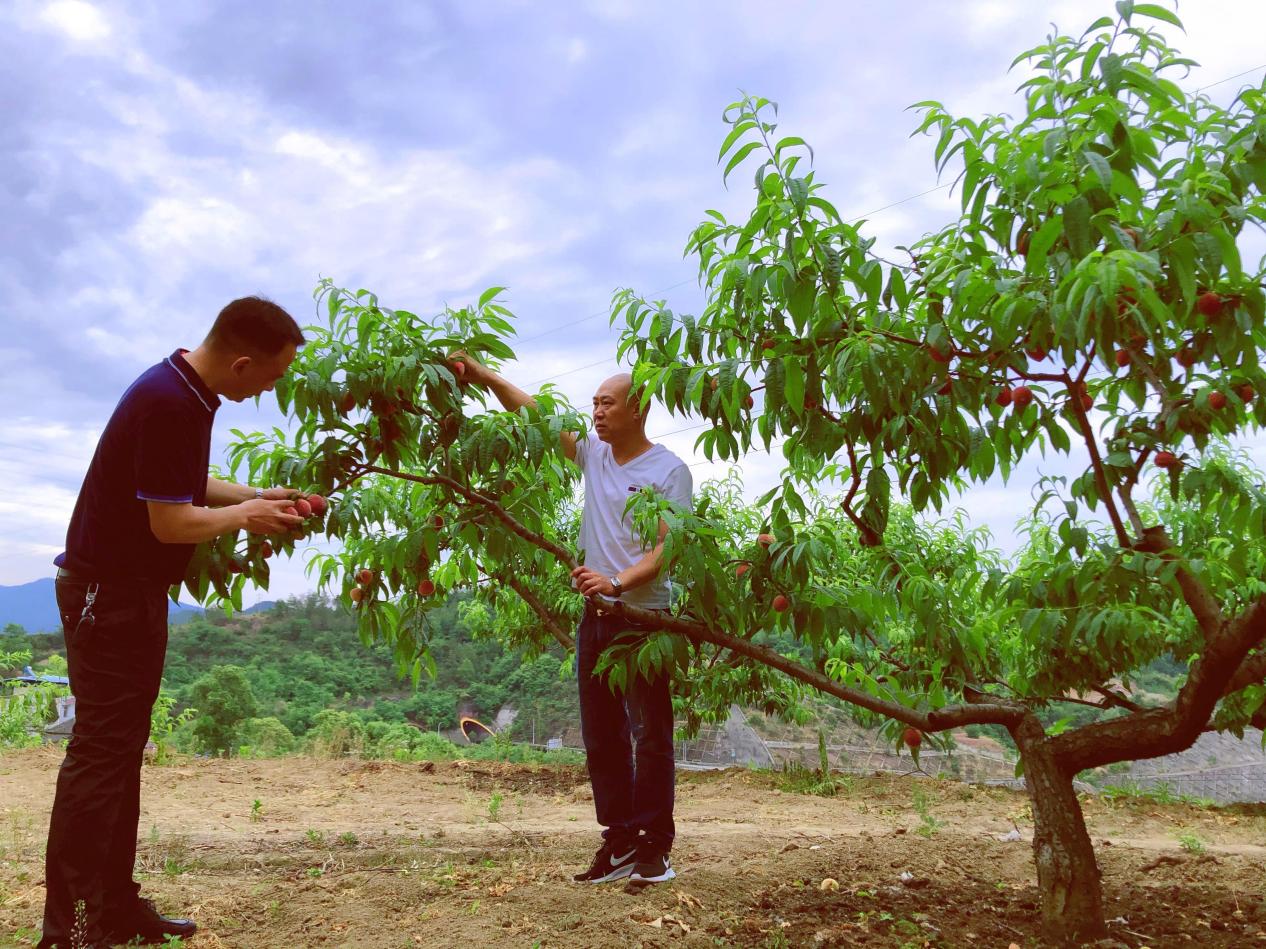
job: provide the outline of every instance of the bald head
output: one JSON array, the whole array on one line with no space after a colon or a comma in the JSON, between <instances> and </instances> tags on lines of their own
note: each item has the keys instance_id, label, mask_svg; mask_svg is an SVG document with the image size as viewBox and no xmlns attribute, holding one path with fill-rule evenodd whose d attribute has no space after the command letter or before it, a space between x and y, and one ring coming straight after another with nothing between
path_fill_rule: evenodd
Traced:
<instances>
[{"instance_id":1,"label":"bald head","mask_svg":"<svg viewBox=\"0 0 1266 949\"><path fill-rule=\"evenodd\" d=\"M595 430L602 441L617 443L632 439L645 440L644 428L646 411L639 406L641 393L633 391L633 377L628 373L620 373L610 377L599 386L593 398L593 418Z\"/></svg>"}]
</instances>

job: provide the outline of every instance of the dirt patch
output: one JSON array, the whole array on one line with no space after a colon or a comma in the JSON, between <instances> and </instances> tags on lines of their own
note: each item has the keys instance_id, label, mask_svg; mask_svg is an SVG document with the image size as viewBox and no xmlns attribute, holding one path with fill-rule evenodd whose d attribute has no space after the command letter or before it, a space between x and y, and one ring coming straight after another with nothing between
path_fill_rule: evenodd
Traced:
<instances>
[{"instance_id":1,"label":"dirt patch","mask_svg":"<svg viewBox=\"0 0 1266 949\"><path fill-rule=\"evenodd\" d=\"M146 770L138 862L145 891L166 908L191 912L203 927L190 949L209 947L498 947L712 946L1037 947L1037 905L1027 798L1014 792L892 776L842 780L833 798L789 793L774 774L739 771L680 774L678 785L677 881L634 893L619 885L577 886L568 878L589 859L598 840L584 768L539 768L478 761L426 764L290 759L277 761L192 761ZM1112 935L1129 948L1266 946L1266 819L1261 808L1204 809L1144 802L1088 800L1085 811L1100 857ZM34 945L43 898L42 848L59 755L39 749L0 757L0 945Z\"/></svg>"},{"instance_id":2,"label":"dirt patch","mask_svg":"<svg viewBox=\"0 0 1266 949\"><path fill-rule=\"evenodd\" d=\"M588 775L584 766L543 766L513 765L496 762L477 762L459 761L452 763L464 777L467 787L478 792L505 791L550 795L569 794L579 787L588 787Z\"/></svg>"}]
</instances>

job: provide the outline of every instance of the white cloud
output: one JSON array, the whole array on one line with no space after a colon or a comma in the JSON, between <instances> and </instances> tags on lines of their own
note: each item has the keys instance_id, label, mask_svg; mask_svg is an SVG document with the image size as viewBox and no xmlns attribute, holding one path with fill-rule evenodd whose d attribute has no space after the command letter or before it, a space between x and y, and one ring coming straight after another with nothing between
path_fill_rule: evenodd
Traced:
<instances>
[{"instance_id":1,"label":"white cloud","mask_svg":"<svg viewBox=\"0 0 1266 949\"><path fill-rule=\"evenodd\" d=\"M918 8L790 2L779 16L755 2L737 2L723 19L705 6L600 0L580 10L509 4L495 15L514 47L501 46L484 13L470 31L460 16L442 41L401 31L338 38L338 51L356 63L347 100L335 106L309 100L310 87L342 64L331 59L309 76L300 50L277 46L275 74L256 61L196 71L197 53L218 46L225 23L198 19L196 4L168 17L131 21L116 7L69 0L40 4L22 0L0 16L21 41L32 36L49 68L78 92L49 99L45 116L22 128L29 184L12 175L24 232L57 231L56 243L38 267L4 262L8 318L52 352L83 356L73 373L50 355L4 351L0 417L22 425L0 425L0 475L12 490L0 583L46 575L46 553L58 543L96 435L128 377L180 344L195 344L223 300L243 292L264 291L305 318L309 289L319 275L378 290L385 301L423 313L466 300L486 284L508 284L524 342L506 373L524 384L551 376L578 407L612 371L617 333L600 317L534 341L540 331L605 310L613 287L629 284L650 295L663 286L673 308L698 311L698 288L671 289L696 268L679 256L688 231L709 206L737 216L748 209L750 175L740 174L723 190L714 158L723 135L717 112L741 88L781 100L781 133L802 135L814 145L825 194L847 217L870 212L936 186L931 140L906 137L918 119L903 108L921 98L940 98L957 113L999 112L1014 106L1017 76L1004 73L1014 52L1042 41L1051 20L1072 31L1106 11L1102 0L1063 0L1042 6L984 0ZM1212 0L1180 10L1189 30L1178 45L1206 64L1183 85L1211 82L1260 63L1266 5ZM866 231L890 249L954 218L958 199L943 190L875 213ZM960 503L1002 539L1030 503L1026 481L1014 491L993 482L965 493ZM777 449L743 459L744 480L752 497L778 481L782 459ZM278 420L273 409L225 405L217 429L267 427ZM274 588L296 593L307 587L299 566L278 567ZM665 437L669 446L696 464L692 431ZM658 413L652 435L694 424ZM330 9L313 10L313 29L335 30ZM696 481L727 466L699 464ZM400 63L426 65L401 81ZM67 208L57 205L58 186L72 193ZM441 107L461 118L444 126ZM419 106L432 85L443 93Z\"/></svg>"},{"instance_id":2,"label":"white cloud","mask_svg":"<svg viewBox=\"0 0 1266 949\"><path fill-rule=\"evenodd\" d=\"M98 8L82 0L55 0L42 8L39 18L46 24L55 28L72 40L81 43L96 43L109 37L112 31L109 23Z\"/></svg>"}]
</instances>

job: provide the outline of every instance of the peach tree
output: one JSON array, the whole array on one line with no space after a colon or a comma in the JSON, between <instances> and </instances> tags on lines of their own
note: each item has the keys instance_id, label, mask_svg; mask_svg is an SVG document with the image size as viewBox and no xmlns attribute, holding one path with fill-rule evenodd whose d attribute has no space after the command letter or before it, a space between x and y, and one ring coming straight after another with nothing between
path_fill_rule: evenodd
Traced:
<instances>
[{"instance_id":1,"label":"peach tree","mask_svg":"<svg viewBox=\"0 0 1266 949\"><path fill-rule=\"evenodd\" d=\"M1020 117L958 118L934 101L917 104L941 174L953 174L962 208L958 219L887 258L825 199L805 141L777 133L775 104L749 97L726 109L725 175L754 166L754 208L743 221L712 211L690 238L708 298L699 315L678 314L629 290L617 295L613 318L624 322L621 348L650 397L710 421L698 444L708 456L728 460L777 443L786 462L781 483L767 494L773 569L786 569L776 623L836 660L824 673L885 703L881 713L927 732L986 720L1004 726L1016 741L1032 802L1044 931L1058 941L1101 935L1105 929L1099 873L1071 780L1084 769L1183 750L1208 728L1238 728L1264 717L1266 495L1261 476L1226 440L1266 423L1260 353L1266 342L1262 264L1244 261L1250 233L1266 220L1266 100L1262 88L1244 88L1225 109L1177 85L1190 65L1148 23L1178 21L1165 7L1127 2L1077 37L1055 35L1015 60L1028 66ZM894 499L903 497L916 514L940 510L963 488L998 474L1006 481L1038 455L1065 455L1076 474L1025 483L1037 500L1027 545L1011 565L987 564L950 542L939 565L908 545L909 524L893 525ZM825 476L843 484L837 519L851 527L858 573L830 596L817 583L832 570L823 514L804 498ZM1166 653L1188 666L1187 678L1173 703L1149 708L1129 697L1129 675ZM1071 699L1113 713L1074 730L1046 729L1037 711ZM676 568L692 596L708 582L676 548ZM944 597L946 580L967 567L965 596ZM861 667L845 660L858 650L870 657Z\"/></svg>"},{"instance_id":2,"label":"peach tree","mask_svg":"<svg viewBox=\"0 0 1266 949\"><path fill-rule=\"evenodd\" d=\"M967 725L1000 725L1014 738L1033 805L1035 856L1045 934L1060 942L1105 932L1100 874L1071 781L1082 770L1186 749L1207 728L1241 729L1266 717L1265 493L1261 477L1227 441L1265 423L1263 265L1245 264L1246 232L1266 217L1266 125L1262 88L1244 89L1227 108L1179 88L1187 62L1148 23L1176 18L1162 6L1125 2L1078 37L1055 35L1015 60L1028 65L1020 117L955 118L934 101L919 104L940 173L956 173L960 217L887 258L825 199L804 140L778 134L773 103L749 97L726 109L725 174L754 169L753 210L741 221L710 211L686 247L698 260L707 305L693 316L625 291L616 295L612 319L623 324L620 349L650 399L709 422L697 446L714 460L777 447L785 461L781 483L751 506L732 480L703 485L689 511L647 494L630 498L630 517L646 535L668 520L667 558L679 593L671 616L653 618L662 633L607 657L616 680L634 665L671 670L688 719L719 716L731 700L793 715L804 689L832 695L913 746ZM550 388L519 413L490 410L485 394L465 385L458 349L492 362L511 359L512 319L493 288L474 305L425 319L325 281L318 289L323 318L276 395L292 429L238 436L230 465L252 481L294 485L332 500L316 527L330 540L308 563L318 583L356 609L364 638L393 642L401 667L426 668L427 612L450 590L473 589L472 619L511 641L537 648L569 641L579 598L571 592L578 473L560 452L559 433L584 430L584 420ZM930 521L965 486L1026 471L1040 456L1063 456L1076 476L1027 479L1036 501L1023 550L1006 560L963 523ZM199 552L187 583L197 597L239 598L244 582L266 580L267 553L293 551L294 539L228 538ZM1150 707L1131 696L1130 676L1163 655L1189 669L1175 701ZM1075 729L1047 728L1045 711L1071 701L1104 714Z\"/></svg>"}]
</instances>

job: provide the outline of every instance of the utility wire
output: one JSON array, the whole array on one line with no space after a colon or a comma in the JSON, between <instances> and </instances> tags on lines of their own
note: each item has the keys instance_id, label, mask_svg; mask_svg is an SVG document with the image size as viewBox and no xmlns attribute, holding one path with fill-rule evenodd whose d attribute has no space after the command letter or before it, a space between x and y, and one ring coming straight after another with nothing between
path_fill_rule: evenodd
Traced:
<instances>
[{"instance_id":1,"label":"utility wire","mask_svg":"<svg viewBox=\"0 0 1266 949\"><path fill-rule=\"evenodd\" d=\"M921 192L913 194L859 215L853 216L850 220L857 222L867 219L877 214L917 199L952 187L953 182L947 182ZM518 340L519 343L530 342L559 331L606 315L610 311L604 310L576 320L562 323L529 337ZM1192 94L1198 94L1207 90L1266 68L1266 62L1259 65L1198 88ZM565 371L529 384L534 385L554 380L614 360L608 359L585 366ZM691 281L683 280L673 285L653 292L653 296L679 288Z\"/></svg>"},{"instance_id":2,"label":"utility wire","mask_svg":"<svg viewBox=\"0 0 1266 949\"><path fill-rule=\"evenodd\" d=\"M520 344L534 341L543 337L562 330L609 314L609 310L602 310L576 320L561 323L531 336L518 339L515 341ZM651 293L652 297L681 287L691 282L690 278Z\"/></svg>"}]
</instances>

